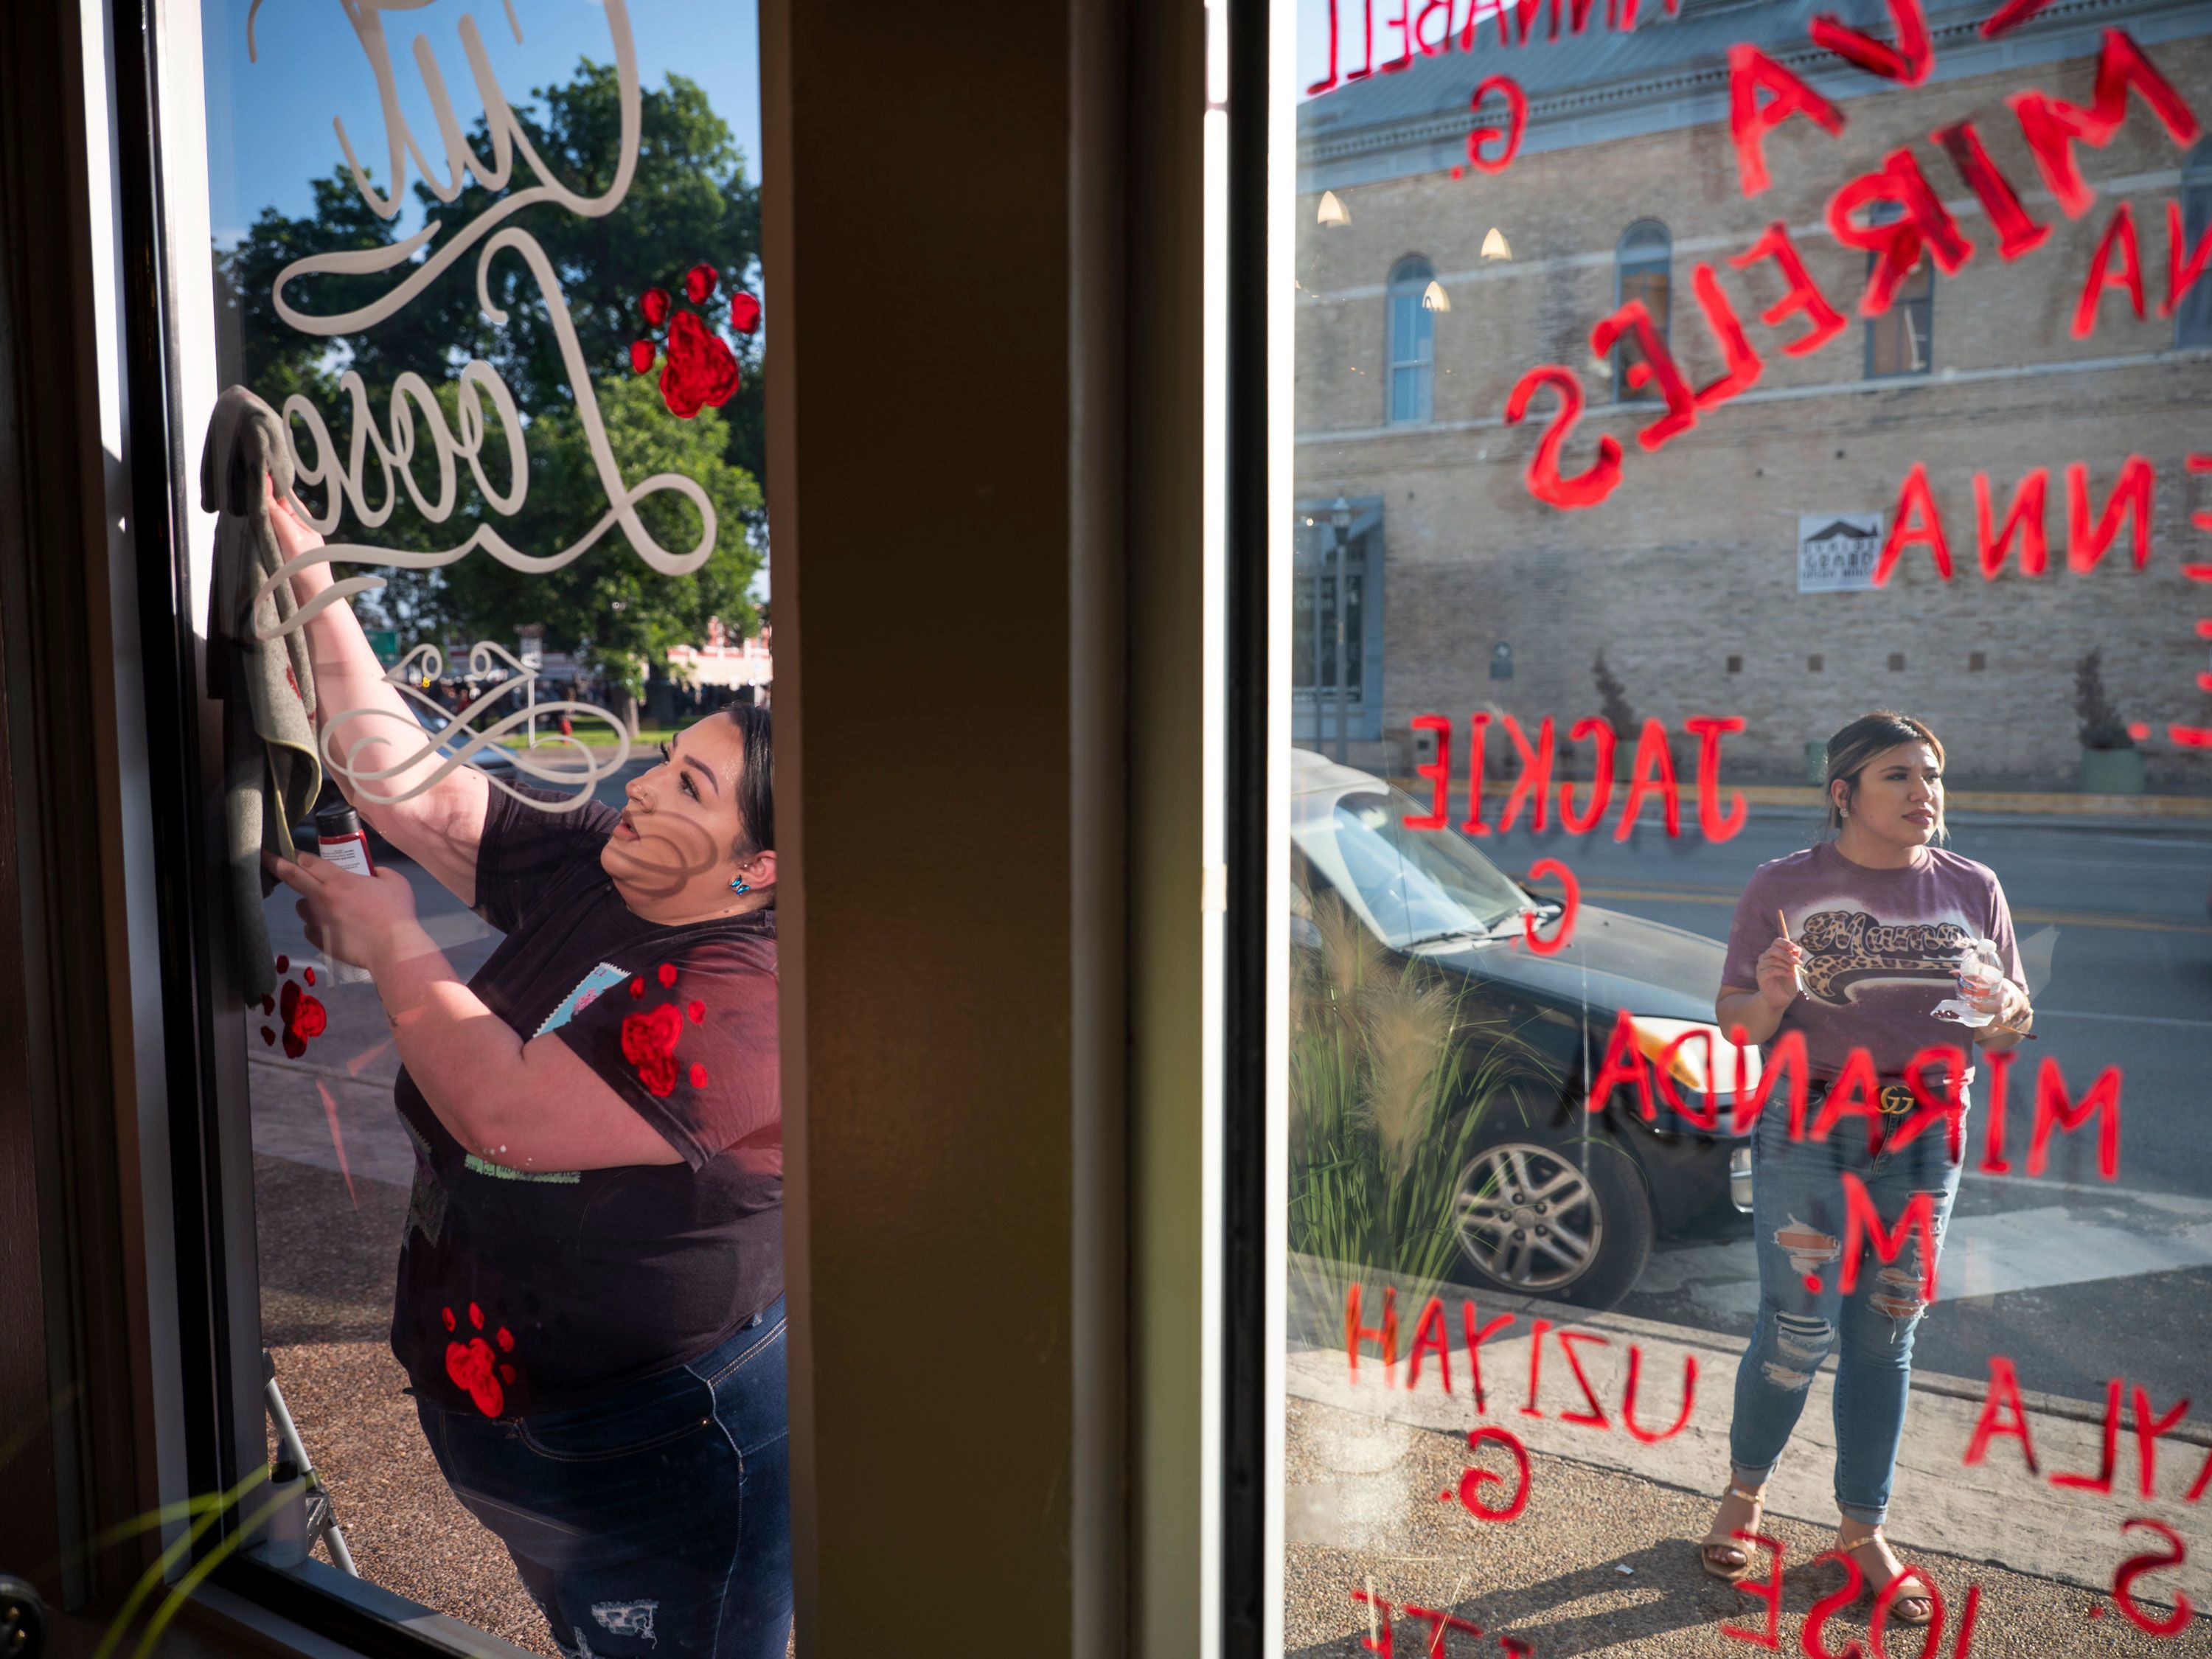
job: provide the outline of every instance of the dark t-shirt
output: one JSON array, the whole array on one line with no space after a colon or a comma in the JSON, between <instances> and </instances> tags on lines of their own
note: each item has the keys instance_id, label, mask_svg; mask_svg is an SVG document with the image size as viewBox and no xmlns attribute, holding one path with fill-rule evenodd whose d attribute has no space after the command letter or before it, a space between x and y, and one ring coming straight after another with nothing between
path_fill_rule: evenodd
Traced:
<instances>
[{"instance_id":1,"label":"dark t-shirt","mask_svg":"<svg viewBox=\"0 0 2212 1659\"><path fill-rule=\"evenodd\" d=\"M417 1392L456 1408L509 1417L582 1403L706 1353L782 1292L781 1142L775 911L675 927L647 922L628 908L598 860L618 815L596 802L572 813L545 812L495 790L477 859L477 913L507 936L470 985L526 1041L553 1031L684 1157L681 1164L563 1171L511 1170L469 1154L444 1127L403 1068L395 1097L418 1158L399 1267L392 1344Z\"/></svg>"}]
</instances>

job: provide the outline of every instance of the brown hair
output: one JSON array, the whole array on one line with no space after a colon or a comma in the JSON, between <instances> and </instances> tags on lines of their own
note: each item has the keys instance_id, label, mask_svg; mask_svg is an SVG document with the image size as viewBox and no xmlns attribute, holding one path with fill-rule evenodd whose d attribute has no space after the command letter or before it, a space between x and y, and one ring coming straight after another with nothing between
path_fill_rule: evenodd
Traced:
<instances>
[{"instance_id":1,"label":"brown hair","mask_svg":"<svg viewBox=\"0 0 2212 1659\"><path fill-rule=\"evenodd\" d=\"M1933 750L1940 767L1944 762L1944 746L1930 728L1920 720L1895 711L1878 709L1849 723L1827 739L1825 792L1827 827L1832 831L1840 830L1843 821L1832 787L1839 781L1845 784L1845 802L1855 794L1859 775L1878 755L1905 744L1924 743Z\"/></svg>"}]
</instances>

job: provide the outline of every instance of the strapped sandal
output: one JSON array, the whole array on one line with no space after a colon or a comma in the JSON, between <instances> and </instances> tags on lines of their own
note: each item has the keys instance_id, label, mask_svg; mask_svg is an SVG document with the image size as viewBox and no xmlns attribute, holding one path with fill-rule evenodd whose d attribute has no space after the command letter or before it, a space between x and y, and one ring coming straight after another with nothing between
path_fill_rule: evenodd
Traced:
<instances>
[{"instance_id":1,"label":"strapped sandal","mask_svg":"<svg viewBox=\"0 0 2212 1659\"><path fill-rule=\"evenodd\" d=\"M1731 1583L1741 1582L1754 1569L1753 1553L1717 1520L1713 1528L1699 1544L1700 1560L1706 1572ZM1732 1483L1723 1491L1723 1499L1732 1497L1750 1503L1753 1512L1746 1523L1734 1531L1758 1533L1763 1517L1764 1497L1744 1490Z\"/></svg>"},{"instance_id":2,"label":"strapped sandal","mask_svg":"<svg viewBox=\"0 0 2212 1659\"><path fill-rule=\"evenodd\" d=\"M1918 1627L1930 1624L1935 1615L1935 1585L1915 1566L1905 1563L1899 1594L1892 1601L1888 1615L1904 1626ZM1874 1528L1864 1537L1847 1544L1839 1525L1834 1550L1859 1563L1863 1588L1861 1598L1871 1603L1887 1582L1887 1575L1868 1572L1857 1553L1869 1546L1886 1546L1887 1541L1880 1526ZM1917 1584L1921 1588L1917 1591L1905 1588Z\"/></svg>"}]
</instances>

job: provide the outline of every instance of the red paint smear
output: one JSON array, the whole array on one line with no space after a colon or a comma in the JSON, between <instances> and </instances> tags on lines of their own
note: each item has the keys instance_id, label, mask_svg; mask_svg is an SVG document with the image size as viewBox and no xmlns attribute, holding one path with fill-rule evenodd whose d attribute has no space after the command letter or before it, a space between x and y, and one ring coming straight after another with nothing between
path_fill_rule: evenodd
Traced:
<instances>
[{"instance_id":1,"label":"red paint smear","mask_svg":"<svg viewBox=\"0 0 2212 1659\"><path fill-rule=\"evenodd\" d=\"M273 995L264 994L260 1000L260 1008L264 1016L271 1015L275 1012L276 1004Z\"/></svg>"},{"instance_id":2,"label":"red paint smear","mask_svg":"<svg viewBox=\"0 0 2212 1659\"><path fill-rule=\"evenodd\" d=\"M1792 315L1803 315L1810 325L1805 333L1783 343L1784 355L1799 357L1817 351L1846 327L1845 319L1829 302L1812 278L1784 224L1778 221L1770 225L1753 246L1729 261L1736 269L1747 269L1764 259L1772 259L1789 287L1784 296L1759 317L1767 327L1775 328Z\"/></svg>"},{"instance_id":3,"label":"red paint smear","mask_svg":"<svg viewBox=\"0 0 2212 1659\"><path fill-rule=\"evenodd\" d=\"M1601 434L1597 440L1597 459L1583 472L1568 478L1559 471L1559 453L1579 417L1584 401L1579 378L1570 369L1559 365L1540 365L1525 374L1510 392L1503 416L1507 425L1517 425L1525 416L1530 402L1540 390L1548 387L1558 394L1560 406L1541 436L1524 474L1525 485L1535 498L1563 510L1586 508L1602 502L1620 483L1622 446L1611 434Z\"/></svg>"},{"instance_id":4,"label":"red paint smear","mask_svg":"<svg viewBox=\"0 0 2212 1659\"><path fill-rule=\"evenodd\" d=\"M2077 142L2102 149L2125 122L2130 87L2148 102L2177 148L2186 149L2201 136L2201 125L2184 100L2124 30L2113 28L2105 31L2091 106L2087 110L2032 88L2008 97L2043 179L2069 217L2079 217L2094 199L2095 192L2081 178L2073 151Z\"/></svg>"},{"instance_id":5,"label":"red paint smear","mask_svg":"<svg viewBox=\"0 0 2212 1659\"><path fill-rule=\"evenodd\" d=\"M283 1033L281 1044L283 1050L288 1058L298 1059L305 1054L307 1047L306 1042L294 1030L288 1029Z\"/></svg>"},{"instance_id":6,"label":"red paint smear","mask_svg":"<svg viewBox=\"0 0 2212 1659\"><path fill-rule=\"evenodd\" d=\"M1449 175L1455 181L1464 178L1466 171L1465 166L1455 164L1449 170Z\"/></svg>"},{"instance_id":7,"label":"red paint smear","mask_svg":"<svg viewBox=\"0 0 2212 1659\"><path fill-rule=\"evenodd\" d=\"M1646 451L1656 452L1696 425L1697 416L1693 395L1650 313L1640 300L1629 300L1596 324L1589 334L1592 354L1601 359L1607 357L1622 334L1632 334L1638 348L1638 356L1623 368L1622 379L1631 390L1656 385L1666 411L1638 430L1638 441Z\"/></svg>"},{"instance_id":8,"label":"red paint smear","mask_svg":"<svg viewBox=\"0 0 2212 1659\"><path fill-rule=\"evenodd\" d=\"M693 419L703 407L725 404L740 388L740 373L734 356L720 338L705 329L695 314L688 311L677 313L670 331L666 362L660 384L665 404L678 418Z\"/></svg>"},{"instance_id":9,"label":"red paint smear","mask_svg":"<svg viewBox=\"0 0 2212 1659\"><path fill-rule=\"evenodd\" d=\"M645 994L646 983L642 977L635 977L631 982L629 988L629 994L633 999L641 1000Z\"/></svg>"},{"instance_id":10,"label":"red paint smear","mask_svg":"<svg viewBox=\"0 0 2212 1659\"><path fill-rule=\"evenodd\" d=\"M762 317L762 306L760 301L749 292L741 291L732 295L730 306L730 317L732 328L740 334L750 336L758 330Z\"/></svg>"},{"instance_id":11,"label":"red paint smear","mask_svg":"<svg viewBox=\"0 0 2212 1659\"><path fill-rule=\"evenodd\" d=\"M1808 1293L1818 1295L1823 1288L1823 1281L1818 1274L1808 1274L1804 1277L1804 1285Z\"/></svg>"},{"instance_id":12,"label":"red paint smear","mask_svg":"<svg viewBox=\"0 0 2212 1659\"><path fill-rule=\"evenodd\" d=\"M1471 99L1470 108L1477 111L1493 91L1503 94L1507 103L1506 125L1503 128L1478 123L1470 129L1467 141L1468 163L1484 173L1495 173L1504 171L1513 161L1521 145L1528 114L1528 98L1517 82L1507 76L1494 74L1480 83ZM1504 140L1498 149L1486 157L1482 148L1485 141L1493 137Z\"/></svg>"},{"instance_id":13,"label":"red paint smear","mask_svg":"<svg viewBox=\"0 0 2212 1659\"><path fill-rule=\"evenodd\" d=\"M690 1082L694 1088L704 1088L708 1081L708 1074L702 1064L694 1062L690 1070Z\"/></svg>"},{"instance_id":14,"label":"red paint smear","mask_svg":"<svg viewBox=\"0 0 2212 1659\"><path fill-rule=\"evenodd\" d=\"M2167 292L2159 311L2161 317L2172 317L2185 295L2203 276L2212 259L2212 228L2199 239L2193 250L2187 246L2182 207L2179 200L2169 200L2167 206L2169 253Z\"/></svg>"},{"instance_id":15,"label":"red paint smear","mask_svg":"<svg viewBox=\"0 0 2212 1659\"><path fill-rule=\"evenodd\" d=\"M1674 1425L1663 1431L1644 1430L1636 1419L1636 1406L1640 1382L1642 1358L1639 1346L1630 1344L1628 1372L1622 1408L1624 1425L1636 1440L1645 1444L1656 1443L1676 1436L1686 1427L1693 1412L1698 1370L1695 1355L1685 1353L1682 1403Z\"/></svg>"},{"instance_id":16,"label":"red paint smear","mask_svg":"<svg viewBox=\"0 0 2212 1659\"><path fill-rule=\"evenodd\" d=\"M1541 956L1557 955L1571 942L1579 909L1579 884L1571 868L1559 860L1547 858L1537 860L1530 868L1528 878L1532 883L1556 875L1565 885L1564 907L1556 933L1547 940L1537 933L1533 910L1522 914L1525 942L1532 951Z\"/></svg>"},{"instance_id":17,"label":"red paint smear","mask_svg":"<svg viewBox=\"0 0 2212 1659\"><path fill-rule=\"evenodd\" d=\"M2166 1553L2139 1554L2127 1559L2116 1571L2112 1596L2124 1615L2139 1628L2154 1637L2168 1638L2179 1634L2193 1620L2194 1607L2186 1594L2177 1589L2172 1593L2173 1612L2165 1618L2155 1618L2136 1601L2131 1590L2135 1580L2150 1571L2182 1565L2188 1557L2185 1547L2174 1529L2160 1522L2139 1516L2122 1522L2122 1534L2139 1528L2156 1532L2168 1547Z\"/></svg>"},{"instance_id":18,"label":"red paint smear","mask_svg":"<svg viewBox=\"0 0 2212 1659\"><path fill-rule=\"evenodd\" d=\"M2089 338L2096 325L2099 303L2106 288L2119 288L2126 295L2137 321L2145 319L2146 303L2132 204L2123 199L2093 253L2070 328L2075 338Z\"/></svg>"},{"instance_id":19,"label":"red paint smear","mask_svg":"<svg viewBox=\"0 0 2212 1659\"><path fill-rule=\"evenodd\" d=\"M702 262L693 266L685 275L684 284L687 298L695 305L703 303L714 291L720 279L714 266Z\"/></svg>"},{"instance_id":20,"label":"red paint smear","mask_svg":"<svg viewBox=\"0 0 2212 1659\"><path fill-rule=\"evenodd\" d=\"M1927 253L1947 276L1972 260L1975 251L1928 181L1913 151L1901 148L1887 154L1880 169L1860 175L1838 189L1826 209L1826 223L1838 242L1875 254L1874 265L1858 307L1860 315L1870 318L1886 314L1902 284ZM1854 216L1859 210L1886 204L1899 210L1895 220L1860 222Z\"/></svg>"},{"instance_id":21,"label":"red paint smear","mask_svg":"<svg viewBox=\"0 0 2212 1659\"><path fill-rule=\"evenodd\" d=\"M2130 723L2128 727L2130 736L2139 741L2148 738L2150 734L2150 727L2147 722L2137 721Z\"/></svg>"},{"instance_id":22,"label":"red paint smear","mask_svg":"<svg viewBox=\"0 0 2212 1659\"><path fill-rule=\"evenodd\" d=\"M277 1034L274 1029L264 1024L260 1030L260 1034L265 1044L274 1045Z\"/></svg>"},{"instance_id":23,"label":"red paint smear","mask_svg":"<svg viewBox=\"0 0 2212 1659\"><path fill-rule=\"evenodd\" d=\"M1841 135L1846 122L1843 112L1800 77L1756 47L1744 42L1729 49L1730 137L1737 153L1741 192L1747 197L1763 192L1771 182L1763 149L1765 137L1794 115L1803 115L1832 137ZM1766 102L1759 101L1761 90L1772 94Z\"/></svg>"},{"instance_id":24,"label":"red paint smear","mask_svg":"<svg viewBox=\"0 0 2212 1659\"><path fill-rule=\"evenodd\" d=\"M1984 579L1994 580L2000 573L2016 536L2020 539L2021 574L2027 576L2040 576L2048 566L2045 517L2049 470L2038 467L2025 476L2018 485L2001 529L1993 537L1991 505L1987 474L1976 473L1974 482L1977 503L1978 553Z\"/></svg>"},{"instance_id":25,"label":"red paint smear","mask_svg":"<svg viewBox=\"0 0 2212 1659\"><path fill-rule=\"evenodd\" d=\"M687 1011L688 1016L694 1024L702 1023L705 1013L705 1006L702 1000L694 1000L689 1004Z\"/></svg>"},{"instance_id":26,"label":"red paint smear","mask_svg":"<svg viewBox=\"0 0 2212 1659\"><path fill-rule=\"evenodd\" d=\"M1755 1582L1747 1577L1735 1586L1740 1593L1750 1595L1766 1604L1765 1621L1763 1629L1753 1630L1724 1622L1718 1626L1721 1634L1775 1650L1780 1647L1779 1622L1785 1547L1778 1539L1739 1530L1733 1535L1740 1542L1751 1544L1753 1553L1762 1548L1772 1552L1772 1571L1767 1578Z\"/></svg>"},{"instance_id":27,"label":"red paint smear","mask_svg":"<svg viewBox=\"0 0 2212 1659\"><path fill-rule=\"evenodd\" d=\"M1869 73L1911 87L1924 83L1933 66L1934 51L1919 0L1888 0L1887 8L1898 35L1895 47L1846 26L1833 14L1820 14L1813 20L1808 31L1814 43Z\"/></svg>"},{"instance_id":28,"label":"red paint smear","mask_svg":"<svg viewBox=\"0 0 2212 1659\"><path fill-rule=\"evenodd\" d=\"M450 1332L457 1330L457 1322L455 1315L450 1306L441 1308L441 1314L446 1328Z\"/></svg>"},{"instance_id":29,"label":"red paint smear","mask_svg":"<svg viewBox=\"0 0 2212 1659\"><path fill-rule=\"evenodd\" d=\"M502 1326L496 1331L496 1340L498 1346L504 1352L511 1352L514 1345L514 1340L510 1330Z\"/></svg>"},{"instance_id":30,"label":"red paint smear","mask_svg":"<svg viewBox=\"0 0 2212 1659\"><path fill-rule=\"evenodd\" d=\"M1930 137L1944 149L1964 179L1972 190L2000 234L1999 257L2008 263L2041 246L2051 236L2053 228L2030 216L2010 182L1989 157L1972 122L1961 122L1935 130Z\"/></svg>"},{"instance_id":31,"label":"red paint smear","mask_svg":"<svg viewBox=\"0 0 2212 1659\"><path fill-rule=\"evenodd\" d=\"M1517 1519L1528 1505L1532 1472L1527 1451L1519 1438L1502 1426L1483 1425L1468 1431L1470 1450L1479 1449L1485 1442L1495 1441L1504 1445L1514 1461L1518 1476L1513 1496L1502 1506L1492 1508L1481 1500L1485 1486L1505 1484L1505 1477L1478 1467L1471 1467L1463 1473L1457 1490L1460 1501L1469 1512L1483 1521L1504 1523Z\"/></svg>"},{"instance_id":32,"label":"red paint smear","mask_svg":"<svg viewBox=\"0 0 2212 1659\"><path fill-rule=\"evenodd\" d=\"M662 327L666 322L672 308L672 296L665 289L655 286L648 289L639 296L640 311L648 326L656 329Z\"/></svg>"},{"instance_id":33,"label":"red paint smear","mask_svg":"<svg viewBox=\"0 0 2212 1659\"><path fill-rule=\"evenodd\" d=\"M648 339L641 338L632 342L629 349L629 360L634 373L641 375L648 372L656 362L658 354L655 343Z\"/></svg>"},{"instance_id":34,"label":"red paint smear","mask_svg":"<svg viewBox=\"0 0 2212 1659\"><path fill-rule=\"evenodd\" d=\"M306 985L312 988L316 984L316 975L315 970L311 965L303 969L303 976Z\"/></svg>"},{"instance_id":35,"label":"red paint smear","mask_svg":"<svg viewBox=\"0 0 2212 1659\"><path fill-rule=\"evenodd\" d=\"M336 1103L331 1090L319 1079L316 1085L324 1108L335 1154L351 1201L357 1212L359 1207L357 1197L350 1176L349 1162L343 1145Z\"/></svg>"},{"instance_id":36,"label":"red paint smear","mask_svg":"<svg viewBox=\"0 0 2212 1659\"><path fill-rule=\"evenodd\" d=\"M276 969L280 975L289 971L289 956L281 954L276 957Z\"/></svg>"},{"instance_id":37,"label":"red paint smear","mask_svg":"<svg viewBox=\"0 0 2212 1659\"><path fill-rule=\"evenodd\" d=\"M477 1303L471 1301L469 1305L468 1310L470 1320L474 1328L480 1330L483 1328L484 1320L480 1306Z\"/></svg>"},{"instance_id":38,"label":"red paint smear","mask_svg":"<svg viewBox=\"0 0 2212 1659\"><path fill-rule=\"evenodd\" d=\"M659 967L658 973L659 982L665 988L672 987L678 976L678 970L673 963L665 963Z\"/></svg>"},{"instance_id":39,"label":"red paint smear","mask_svg":"<svg viewBox=\"0 0 2212 1659\"><path fill-rule=\"evenodd\" d=\"M1986 38L1994 39L2016 27L2051 4L2053 0L2008 0L1981 24L1980 33Z\"/></svg>"},{"instance_id":40,"label":"red paint smear","mask_svg":"<svg viewBox=\"0 0 2212 1659\"><path fill-rule=\"evenodd\" d=\"M327 1012L325 1006L313 995L301 995L294 1014L293 1029L304 1038L312 1038L322 1035L327 1028Z\"/></svg>"}]
</instances>

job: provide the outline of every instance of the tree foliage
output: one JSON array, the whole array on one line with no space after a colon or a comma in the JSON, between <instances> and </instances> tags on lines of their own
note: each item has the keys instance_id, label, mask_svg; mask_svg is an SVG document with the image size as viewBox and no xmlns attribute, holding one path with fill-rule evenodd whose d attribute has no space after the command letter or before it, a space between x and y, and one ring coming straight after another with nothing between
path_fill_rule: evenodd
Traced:
<instances>
[{"instance_id":1,"label":"tree foliage","mask_svg":"<svg viewBox=\"0 0 2212 1659\"><path fill-rule=\"evenodd\" d=\"M705 567L685 579L663 578L636 557L617 528L560 573L524 575L479 552L435 572L389 570L382 611L415 638L446 631L506 640L518 623L544 623L550 648L566 648L635 687L640 654L702 636L708 616L750 629L753 615L745 596L765 545L759 342L728 330L728 298L757 269L759 194L727 127L696 84L674 74L641 94L640 153L628 193L614 214L592 220L548 202L511 219L540 241L558 277L616 459L629 481L665 470L695 478L716 505L717 546ZM276 405L299 392L321 410L340 456L349 449L350 402L339 398L338 378L350 368L366 382L372 416L389 434L391 386L410 369L431 382L452 425L454 374L472 357L495 367L526 414L530 493L520 514L489 520L511 544L536 555L556 551L582 537L608 508L546 304L525 263L510 252L493 259L486 286L508 320L495 327L479 311L473 249L395 316L358 333L329 337L296 331L276 313L271 294L279 272L308 254L383 247L400 239L397 222L378 217L343 167L313 182L313 211L299 218L267 208L237 247L216 252L222 371ZM636 301L651 286L681 293L683 273L703 261L723 279L701 313L740 359L744 385L725 408L680 421L659 400L657 374L633 375L629 345L646 332ZM618 84L613 68L583 60L568 84L537 88L517 116L548 167L571 189L594 195L609 186L621 155ZM340 534L372 544L424 550L459 545L489 514L462 469L462 498L450 519L431 523L402 495L390 521L373 531L343 523ZM351 308L389 290L398 273L316 274L287 286L287 302L319 315ZM472 179L453 203L440 203L418 180L412 191L425 216L453 230L538 179L519 153L507 192L488 192ZM699 531L690 507L672 495L647 501L641 511L664 547L690 549ZM477 155L490 154L488 125L480 115L468 137ZM486 467L500 480L506 460L495 434ZM417 472L430 487L426 444L417 436ZM380 475L371 462L367 495L381 499Z\"/></svg>"}]
</instances>

